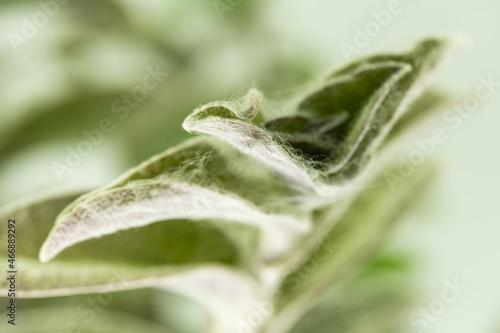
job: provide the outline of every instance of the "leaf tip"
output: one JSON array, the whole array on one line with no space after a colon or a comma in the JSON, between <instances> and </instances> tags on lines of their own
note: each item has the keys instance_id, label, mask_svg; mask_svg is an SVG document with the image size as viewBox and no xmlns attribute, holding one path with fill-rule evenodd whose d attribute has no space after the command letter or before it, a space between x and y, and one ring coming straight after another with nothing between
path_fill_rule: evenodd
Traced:
<instances>
[{"instance_id":1,"label":"leaf tip","mask_svg":"<svg viewBox=\"0 0 500 333\"><path fill-rule=\"evenodd\" d=\"M42 246L39 253L39 258L40 262L45 263L49 262L53 257L53 255L49 252L51 252L48 248L47 244L47 240Z\"/></svg>"},{"instance_id":2,"label":"leaf tip","mask_svg":"<svg viewBox=\"0 0 500 333\"><path fill-rule=\"evenodd\" d=\"M59 248L54 240L54 231L51 231L51 232L41 247L39 253L39 258L40 262L45 263L46 263L53 259L62 249Z\"/></svg>"}]
</instances>

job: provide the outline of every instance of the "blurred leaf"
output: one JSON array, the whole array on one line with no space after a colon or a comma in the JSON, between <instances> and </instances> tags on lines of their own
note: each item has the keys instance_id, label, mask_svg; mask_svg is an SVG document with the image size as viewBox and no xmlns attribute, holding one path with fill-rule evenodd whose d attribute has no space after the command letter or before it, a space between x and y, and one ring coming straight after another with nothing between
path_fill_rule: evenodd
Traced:
<instances>
[{"instance_id":1,"label":"blurred leaf","mask_svg":"<svg viewBox=\"0 0 500 333\"><path fill-rule=\"evenodd\" d=\"M415 127L418 129L426 128L427 123L432 122L439 116L441 116L438 111L444 109L449 102L449 100L444 94L437 91L429 90L424 93L415 100L408 108L408 109L394 125L385 140L389 143L396 140L396 138L410 134L415 131Z\"/></svg>"},{"instance_id":2,"label":"blurred leaf","mask_svg":"<svg viewBox=\"0 0 500 333\"><path fill-rule=\"evenodd\" d=\"M8 327L2 332L7 333L13 332L36 333L60 333L68 331L86 333L135 333L140 332L163 333L171 333L173 332L157 324L126 314L103 309L96 311L91 308L84 309L86 312L84 318L76 316L77 310L65 307L43 307L38 309L23 310L22 315L22 319L17 319L15 326L11 325L4 325Z\"/></svg>"},{"instance_id":3,"label":"blurred leaf","mask_svg":"<svg viewBox=\"0 0 500 333\"><path fill-rule=\"evenodd\" d=\"M89 97L82 97L68 100L62 103L45 108L40 108L24 120L17 130L6 143L9 147L4 147L10 152L22 149L27 145L32 143L52 140L71 139L86 139L82 131L90 131L99 127L100 121L104 118L112 118L116 117L111 111L111 102L120 95L117 93L108 95Z\"/></svg>"},{"instance_id":4,"label":"blurred leaf","mask_svg":"<svg viewBox=\"0 0 500 333\"><path fill-rule=\"evenodd\" d=\"M404 185L395 190L381 177L368 189L360 195L329 233L325 239L299 267L285 278L276 296L279 300L274 318L264 332L285 332L299 319L302 314L317 303L324 293L360 268L371 257L384 241L387 233L404 212L420 197L431 179L430 174L431 169L421 168L418 173L406 181Z\"/></svg>"},{"instance_id":5,"label":"blurred leaf","mask_svg":"<svg viewBox=\"0 0 500 333\"><path fill-rule=\"evenodd\" d=\"M370 264L362 274L339 289L333 290L325 295L322 301L307 313L289 333L313 332L318 333L338 333L343 332L356 333L373 332L380 333L399 332L403 331L405 315L413 297L408 291L411 287L411 271L407 268L409 260L388 255L384 255Z\"/></svg>"}]
</instances>

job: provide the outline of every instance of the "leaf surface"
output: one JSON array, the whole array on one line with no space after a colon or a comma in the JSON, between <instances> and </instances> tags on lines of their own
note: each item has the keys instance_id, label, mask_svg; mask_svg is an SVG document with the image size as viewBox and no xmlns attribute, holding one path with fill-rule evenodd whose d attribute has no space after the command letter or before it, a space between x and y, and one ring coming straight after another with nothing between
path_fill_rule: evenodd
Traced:
<instances>
[{"instance_id":1,"label":"leaf surface","mask_svg":"<svg viewBox=\"0 0 500 333\"><path fill-rule=\"evenodd\" d=\"M283 111L286 115L276 116L274 111L266 110L266 103L259 91L253 90L239 102L215 102L199 108L185 120L183 126L187 131L208 134L228 143L267 166L294 188L298 193L332 198L339 197L342 192L340 186L359 174L396 122L419 93L423 85L449 47L447 40L431 39L422 42L411 52L404 55L385 55L364 59L336 71L321 81L315 89L298 99L296 105Z\"/></svg>"},{"instance_id":2,"label":"leaf surface","mask_svg":"<svg viewBox=\"0 0 500 333\"><path fill-rule=\"evenodd\" d=\"M38 259L38 250L49 232L58 213L67 205L75 199L76 195L62 195L28 203L8 209L0 214L1 220L16 219L16 268L20 272L17 276L17 297L28 298L49 297L91 293L100 293L148 287L156 287L174 291L193 298L205 307L215 317L214 333L221 327L234 326L233 320L241 313L245 313L249 303L260 294L251 271L251 257L247 257L241 252L242 246L238 246L219 229L210 224L195 224L180 220L167 223L158 223L135 229L130 229L77 244L66 250L49 263L40 263ZM7 230L3 227L0 232L0 258L7 262ZM5 295L9 287L9 280L3 279L0 283L0 291ZM257 235L253 231L253 236L247 242L246 246L251 249L256 247Z\"/></svg>"},{"instance_id":3,"label":"leaf surface","mask_svg":"<svg viewBox=\"0 0 500 333\"><path fill-rule=\"evenodd\" d=\"M64 249L79 242L124 230L148 225L155 222L181 219L197 221L223 220L257 228L263 232L262 257L272 258L287 250L296 236L308 230L307 215L301 216L301 212L297 211L295 216L289 213L295 211L281 207L288 190L284 185L266 174L265 170L243 169L232 170L231 159L218 146L207 141L197 139L154 157L126 174L118 180L110 185L81 197L64 209L57 219L55 225L40 252L40 259L45 263Z\"/></svg>"}]
</instances>

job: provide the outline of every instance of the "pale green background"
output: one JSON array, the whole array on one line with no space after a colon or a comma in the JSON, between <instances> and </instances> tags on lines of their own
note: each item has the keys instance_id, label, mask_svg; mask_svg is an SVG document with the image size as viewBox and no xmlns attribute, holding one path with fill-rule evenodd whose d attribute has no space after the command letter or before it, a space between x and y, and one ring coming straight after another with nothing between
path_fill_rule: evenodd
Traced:
<instances>
[{"instance_id":1,"label":"pale green background","mask_svg":"<svg viewBox=\"0 0 500 333\"><path fill-rule=\"evenodd\" d=\"M431 156L441 162L442 172L433 190L422 207L398 229L392 246L398 249L414 249L424 269L420 275L422 285L428 287L429 293L422 296L424 306L439 295L445 281L457 278L469 288L431 324L427 332L492 332L500 326L500 260L500 202L500 156L498 147L500 120L500 89L455 131L438 122L435 126L445 128L449 139ZM187 47L203 37L203 33L215 34L214 40L221 40L221 52L211 59L200 56L199 67L192 70L202 77L215 77L206 95L219 99L259 80L251 70L267 53L293 53L311 56L316 62L314 68L319 70L342 64L345 60L339 46L341 42L353 43L355 27L363 27L372 20L371 11L386 8L389 1L374 1L280 0L264 2L259 24L250 29L274 31L281 37L265 51L233 46L238 40L225 20L221 22L209 1L137 1L116 1L136 10L136 20L167 20L169 9L187 2L186 23L176 26L176 40ZM408 49L422 36L465 34L470 40L470 46L456 52L438 74L436 84L446 89L459 100L475 88L478 76L500 78L498 34L500 30L500 2L492 0L463 1L453 0L401 0L403 9L363 51L364 55L380 51L400 51ZM49 167L50 161L63 155L63 144L43 145L20 153L0 166L1 201L5 202L32 192L55 187L98 186L114 178L128 166L119 149L120 143L114 138L105 142L89 160L64 184L58 183ZM44 34L29 44L29 50L15 56L17 67L2 68L1 93L13 100L30 101L39 95L46 96L64 89L43 62L37 63L45 51ZM11 6L1 13L0 26L4 35L31 9ZM109 85L122 83L126 88L143 75L139 73L131 79L123 73L117 73L117 79ZM17 99L12 82L22 70L27 80ZM12 57L12 51L6 40L2 39L0 46L2 57ZM227 19L245 9L244 3L225 15ZM159 25L150 24L152 29Z\"/></svg>"}]
</instances>

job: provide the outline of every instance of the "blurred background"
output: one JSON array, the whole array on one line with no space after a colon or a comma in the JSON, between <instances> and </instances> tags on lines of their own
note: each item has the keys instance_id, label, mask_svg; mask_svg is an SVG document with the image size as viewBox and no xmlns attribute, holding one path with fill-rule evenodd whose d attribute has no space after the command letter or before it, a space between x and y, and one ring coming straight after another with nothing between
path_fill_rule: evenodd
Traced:
<instances>
[{"instance_id":1,"label":"blurred background","mask_svg":"<svg viewBox=\"0 0 500 333\"><path fill-rule=\"evenodd\" d=\"M455 122L439 121L420 136L427 139L435 128L444 128L447 138L429 158L440 161L442 172L424 204L398 228L388 247L391 251L410 253L418 261L418 290L427 290L416 306L428 307L447 285L445 281L459 281L468 288L429 323L426 332L498 332L500 305L500 213L498 207L500 196L499 110L500 98L500 75L498 38L500 7L499 1L415 0L312 1L284 0L62 0L56 1L0 0L0 189L0 205L37 193L67 188L91 189L105 184L149 157L181 142L190 136L181 129L182 120L196 107L207 102L238 96L255 85L273 99L285 96L327 70L361 56L379 52L408 50L420 38L437 35L461 35L470 40L469 45L453 54L438 74L434 84L444 90L461 106L484 80L492 82L490 96L466 112L449 111ZM410 141L409 150L417 148Z\"/></svg>"}]
</instances>

